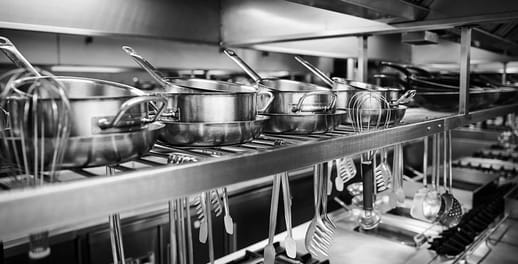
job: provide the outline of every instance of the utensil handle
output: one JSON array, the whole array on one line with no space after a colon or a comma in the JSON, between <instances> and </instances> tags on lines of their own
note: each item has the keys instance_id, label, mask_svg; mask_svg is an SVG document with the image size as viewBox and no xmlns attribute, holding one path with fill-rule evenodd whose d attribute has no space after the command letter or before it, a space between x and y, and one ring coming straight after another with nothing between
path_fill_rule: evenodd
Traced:
<instances>
[{"instance_id":1,"label":"utensil handle","mask_svg":"<svg viewBox=\"0 0 518 264\"><path fill-rule=\"evenodd\" d=\"M452 171L452 135L451 130L448 130L448 163L449 181L449 189L451 193L452 191L452 176L453 178Z\"/></svg>"},{"instance_id":2,"label":"utensil handle","mask_svg":"<svg viewBox=\"0 0 518 264\"><path fill-rule=\"evenodd\" d=\"M374 183L373 164L374 166L373 160L364 160L362 157L361 167L362 165L363 185L363 204L364 210L373 210L374 194Z\"/></svg>"},{"instance_id":3,"label":"utensil handle","mask_svg":"<svg viewBox=\"0 0 518 264\"><path fill-rule=\"evenodd\" d=\"M334 81L323 72L319 69L302 58L298 56L295 56L295 59L305 67L318 77L328 85L331 87L334 87Z\"/></svg>"},{"instance_id":4,"label":"utensil handle","mask_svg":"<svg viewBox=\"0 0 518 264\"><path fill-rule=\"evenodd\" d=\"M278 204L279 194L280 188L281 178L279 174L275 175L274 175L272 191L271 205L270 208L269 236L268 238L269 244L273 244L273 242L275 234L276 224L277 214Z\"/></svg>"},{"instance_id":5,"label":"utensil handle","mask_svg":"<svg viewBox=\"0 0 518 264\"><path fill-rule=\"evenodd\" d=\"M143 57L137 53L134 49L128 46L123 46L122 49L125 52L140 66L144 69L157 81L163 86L169 86L170 84L165 78L165 76Z\"/></svg>"},{"instance_id":6,"label":"utensil handle","mask_svg":"<svg viewBox=\"0 0 518 264\"><path fill-rule=\"evenodd\" d=\"M283 172L281 180L282 180L283 200L284 204L285 220L287 231L288 236L292 238L292 228L291 203L291 195L289 183L289 180L287 172Z\"/></svg>"},{"instance_id":7,"label":"utensil handle","mask_svg":"<svg viewBox=\"0 0 518 264\"><path fill-rule=\"evenodd\" d=\"M423 146L423 184L426 188L427 184L427 177L428 159L428 147L429 149L428 142L428 137L426 136L424 137Z\"/></svg>"},{"instance_id":8,"label":"utensil handle","mask_svg":"<svg viewBox=\"0 0 518 264\"><path fill-rule=\"evenodd\" d=\"M257 83L260 83L262 79L258 73L256 72L247 64L236 54L234 50L228 49L224 49L224 53L231 59L244 71Z\"/></svg>"},{"instance_id":9,"label":"utensil handle","mask_svg":"<svg viewBox=\"0 0 518 264\"><path fill-rule=\"evenodd\" d=\"M167 99L161 96L139 96L130 99L124 102L121 106L118 112L112 120L109 120L105 118L98 120L98 126L102 129L107 129L111 128L138 125L155 122L162 112L167 104ZM138 105L148 102L155 102L157 101L161 102L161 105L157 112L152 119L148 119L144 118L136 122L121 122L122 118L129 110Z\"/></svg>"},{"instance_id":10,"label":"utensil handle","mask_svg":"<svg viewBox=\"0 0 518 264\"><path fill-rule=\"evenodd\" d=\"M273 101L275 98L272 92L271 92L266 89L262 89L257 92L258 95L265 95L269 98L268 99L265 106L263 108L256 110L260 113L263 113L267 111L267 110L273 102Z\"/></svg>"},{"instance_id":11,"label":"utensil handle","mask_svg":"<svg viewBox=\"0 0 518 264\"><path fill-rule=\"evenodd\" d=\"M297 112L305 112L302 108L304 102L307 98L319 95L328 95L332 97L332 99L329 105L324 108L323 111L327 111L334 108L335 106L337 95L334 93L330 91L316 91L312 92L308 92L301 96L297 104L297 105L292 108L292 112L296 113Z\"/></svg>"},{"instance_id":12,"label":"utensil handle","mask_svg":"<svg viewBox=\"0 0 518 264\"><path fill-rule=\"evenodd\" d=\"M175 209L176 201L171 199L168 203L169 207L169 229L170 227L169 234L170 235L169 252L170 264L176 264L177 262L177 243L176 226Z\"/></svg>"},{"instance_id":13,"label":"utensil handle","mask_svg":"<svg viewBox=\"0 0 518 264\"><path fill-rule=\"evenodd\" d=\"M41 75L29 62L8 38L2 37L0 35L0 50L17 66L25 69L31 73L38 77L41 77Z\"/></svg>"},{"instance_id":14,"label":"utensil handle","mask_svg":"<svg viewBox=\"0 0 518 264\"><path fill-rule=\"evenodd\" d=\"M207 191L205 196L205 200L206 206L205 216L207 225L208 235L208 239L209 257L210 263L213 264L215 259L214 252L214 245L213 236L212 221L211 196L210 191Z\"/></svg>"}]
</instances>

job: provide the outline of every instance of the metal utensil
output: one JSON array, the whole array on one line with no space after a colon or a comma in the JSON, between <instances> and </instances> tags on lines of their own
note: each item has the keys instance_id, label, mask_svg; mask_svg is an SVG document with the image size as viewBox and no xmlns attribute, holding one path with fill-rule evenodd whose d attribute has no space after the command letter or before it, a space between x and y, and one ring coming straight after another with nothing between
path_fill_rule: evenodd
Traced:
<instances>
[{"instance_id":1,"label":"metal utensil","mask_svg":"<svg viewBox=\"0 0 518 264\"><path fill-rule=\"evenodd\" d=\"M292 233L292 222L291 209L292 201L289 183L288 173L284 172L281 177L282 189L283 193L284 209L284 213L286 226L286 230L287 234L284 240L284 244L286 251L287 256L291 258L296 258L296 243L294 239Z\"/></svg>"},{"instance_id":2,"label":"metal utensil","mask_svg":"<svg viewBox=\"0 0 518 264\"><path fill-rule=\"evenodd\" d=\"M335 223L331 220L327 214L327 198L329 194L330 196L329 189L333 189L328 187L330 186L329 185L332 168L332 163L330 162L326 162L327 167L325 172L323 176L324 176L322 189L321 189L320 193L322 202L321 201L322 205L321 216L324 223L330 231L330 233L334 233L336 229L337 228Z\"/></svg>"},{"instance_id":3,"label":"metal utensil","mask_svg":"<svg viewBox=\"0 0 518 264\"><path fill-rule=\"evenodd\" d=\"M125 264L125 257L122 237L122 233L120 221L120 213L116 213L109 215L110 238L112 253L113 263L120 264L118 263ZM115 171L112 167L106 166L106 176L110 176L114 175Z\"/></svg>"},{"instance_id":4,"label":"metal utensil","mask_svg":"<svg viewBox=\"0 0 518 264\"><path fill-rule=\"evenodd\" d=\"M320 215L320 204L321 206L320 191L322 190L323 164L318 164L314 166L314 172L313 174L314 182L313 186L314 190L314 216L306 232L305 239L305 246L307 251L313 255L318 256L327 256L329 248L330 248L333 234L327 227L324 223Z\"/></svg>"},{"instance_id":5,"label":"metal utensil","mask_svg":"<svg viewBox=\"0 0 518 264\"><path fill-rule=\"evenodd\" d=\"M387 127L390 117L380 118L383 113L383 109L387 108L389 104L388 101L377 93L360 92L354 95L351 101L352 105L348 107L354 110L351 114L353 128L356 132L361 133L367 131L372 131ZM375 178L375 164L374 160L375 154L374 150L369 152L362 154L361 161L362 165L363 187L363 208L364 212L359 221L360 226L366 230L376 228L380 221L380 216L374 209L374 196L375 188L374 184Z\"/></svg>"},{"instance_id":6,"label":"metal utensil","mask_svg":"<svg viewBox=\"0 0 518 264\"><path fill-rule=\"evenodd\" d=\"M440 154L439 147L440 144L439 139L439 134L434 134L432 142L432 180L431 187L427 191L422 202L422 208L423 216L426 220L431 221L436 219L439 213L442 204L442 200L438 191L438 187L439 181L438 179L439 175L439 158Z\"/></svg>"},{"instance_id":7,"label":"metal utensil","mask_svg":"<svg viewBox=\"0 0 518 264\"><path fill-rule=\"evenodd\" d=\"M224 221L225 231L228 233L226 234L232 235L234 231L234 223L231 216L230 215L228 200L227 188L225 186L222 190L223 201L225 214L224 215Z\"/></svg>"},{"instance_id":8,"label":"metal utensil","mask_svg":"<svg viewBox=\"0 0 518 264\"><path fill-rule=\"evenodd\" d=\"M412 204L410 211L410 215L414 218L419 219L426 219L424 215L423 209L424 203L424 199L428 190L427 179L428 173L427 175L428 155L428 137L424 137L423 146L423 170L422 174L423 176L423 187L417 190L413 197Z\"/></svg>"},{"instance_id":9,"label":"metal utensil","mask_svg":"<svg viewBox=\"0 0 518 264\"><path fill-rule=\"evenodd\" d=\"M49 177L51 182L57 179L59 166L63 159L66 147L65 143L70 135L71 121L69 114L70 108L70 102L62 86L54 82L49 85L43 86L33 83L24 91L15 90L12 86L7 87L0 98L0 108L4 114L6 108L10 112L5 115L0 133L0 151L5 152L0 154L4 158L8 160L7 164L15 164L21 175L26 184L39 187L45 183L45 176ZM40 259L47 258L51 252L49 244L49 231L29 234L29 259ZM28 62L9 39L0 36L0 50L13 62L18 66L25 69L38 78L42 77L38 71ZM23 108L15 109L20 111L11 112L11 101L6 99L7 95L16 97ZM48 137L56 143L49 149L45 149L45 142ZM48 116L42 115L44 109ZM44 108L50 106L49 110Z\"/></svg>"},{"instance_id":10,"label":"metal utensil","mask_svg":"<svg viewBox=\"0 0 518 264\"><path fill-rule=\"evenodd\" d=\"M356 165L355 167L354 161L351 157L347 156L346 157L340 158L335 160L336 167L337 171L337 177L335 177L335 186L338 192L339 191L343 191L344 184L346 183L355 177L357 172Z\"/></svg>"},{"instance_id":11,"label":"metal utensil","mask_svg":"<svg viewBox=\"0 0 518 264\"><path fill-rule=\"evenodd\" d=\"M275 230L276 226L277 214L279 194L281 182L281 175L277 174L278 175L274 175L272 191L269 222L269 228L268 243L264 250L264 264L274 264L275 260L276 252L273 244L274 242Z\"/></svg>"},{"instance_id":12,"label":"metal utensil","mask_svg":"<svg viewBox=\"0 0 518 264\"><path fill-rule=\"evenodd\" d=\"M452 168L451 166L452 154L451 131L452 130L447 130L445 137L447 142L448 156L447 171L448 169L448 187L447 192L450 197L451 201L451 208L441 217L440 222L444 225L450 227L456 226L460 222L463 212L462 206L458 200L454 196L452 190ZM446 177L445 180L446 182Z\"/></svg>"},{"instance_id":13,"label":"metal utensil","mask_svg":"<svg viewBox=\"0 0 518 264\"><path fill-rule=\"evenodd\" d=\"M213 264L215 260L214 249L213 231L212 226L212 218L211 209L210 192L205 192L205 197L204 204L206 204L205 208L206 222L208 237L209 258L210 263Z\"/></svg>"},{"instance_id":14,"label":"metal utensil","mask_svg":"<svg viewBox=\"0 0 518 264\"><path fill-rule=\"evenodd\" d=\"M404 163L403 165L404 158L403 145L400 143L395 145L395 150L398 154L397 167L396 174L394 178L393 186L394 192L397 198L397 203L400 204L404 204L405 200L405 194L403 188L403 181Z\"/></svg>"}]
</instances>

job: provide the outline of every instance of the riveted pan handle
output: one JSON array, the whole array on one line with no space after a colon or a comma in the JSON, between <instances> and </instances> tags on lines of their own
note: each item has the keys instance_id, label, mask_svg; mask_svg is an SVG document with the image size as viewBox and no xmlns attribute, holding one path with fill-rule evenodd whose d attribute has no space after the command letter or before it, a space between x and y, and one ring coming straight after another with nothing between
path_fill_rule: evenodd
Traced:
<instances>
[{"instance_id":1,"label":"riveted pan handle","mask_svg":"<svg viewBox=\"0 0 518 264\"><path fill-rule=\"evenodd\" d=\"M307 98L319 95L328 95L332 97L330 104L323 109L322 108L322 112L326 112L331 109L335 107L337 95L334 93L330 91L313 91L315 92L310 92L306 93L301 97L300 98L297 104L297 105L292 108L292 112L296 113L297 112L309 112L302 109L304 102ZM308 110L312 112L314 111L312 110Z\"/></svg>"},{"instance_id":2,"label":"riveted pan handle","mask_svg":"<svg viewBox=\"0 0 518 264\"><path fill-rule=\"evenodd\" d=\"M130 99L124 102L121 106L118 112L113 119L109 120L105 118L98 120L98 126L102 129L116 128L136 125L140 125L155 122L156 120L161 114L167 104L167 99L161 96L139 96ZM160 102L161 104L153 118L142 118L141 120L134 122L122 122L122 119L126 112L138 105L140 105L147 102Z\"/></svg>"},{"instance_id":3,"label":"riveted pan handle","mask_svg":"<svg viewBox=\"0 0 518 264\"><path fill-rule=\"evenodd\" d=\"M263 113L267 111L267 110L270 106L275 98L274 97L273 93L266 89L262 89L257 92L258 95L265 95L269 98L268 99L264 107L262 108L257 110L259 114L260 113Z\"/></svg>"}]
</instances>

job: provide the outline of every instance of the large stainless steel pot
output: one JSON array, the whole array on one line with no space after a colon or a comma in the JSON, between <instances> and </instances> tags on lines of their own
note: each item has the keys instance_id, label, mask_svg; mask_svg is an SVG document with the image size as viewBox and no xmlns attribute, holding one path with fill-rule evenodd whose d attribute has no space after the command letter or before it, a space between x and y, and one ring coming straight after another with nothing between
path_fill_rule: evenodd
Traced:
<instances>
[{"instance_id":1,"label":"large stainless steel pot","mask_svg":"<svg viewBox=\"0 0 518 264\"><path fill-rule=\"evenodd\" d=\"M180 146L210 147L217 146L239 144L250 141L259 136L263 130L263 124L269 117L258 115L256 120L248 121L239 121L219 123L191 122L179 122L163 121L165 128L160 131L159 140L171 145Z\"/></svg>"},{"instance_id":2,"label":"large stainless steel pot","mask_svg":"<svg viewBox=\"0 0 518 264\"><path fill-rule=\"evenodd\" d=\"M143 57L136 53L131 47L125 46L122 49L139 65L147 71L161 86L161 90L156 92L168 98L168 104L167 111L163 115L171 120L182 122L220 122L251 121L255 120L257 113L263 112L271 103L273 99L273 94L265 89L257 91L254 87L225 82L192 78L167 78ZM268 97L266 105L258 106L257 101L257 95Z\"/></svg>"},{"instance_id":3,"label":"large stainless steel pot","mask_svg":"<svg viewBox=\"0 0 518 264\"><path fill-rule=\"evenodd\" d=\"M165 106L166 101L164 97L143 95L142 91L126 85L107 81L76 77L46 76L44 77L34 77L18 80L13 83L13 87L6 87L13 92L3 100L2 106L11 116L11 120L23 120L25 108L30 100L22 93L32 86L41 86L58 85L63 89L70 103L70 111L69 116L72 123L70 129L70 137L86 136L139 129L149 123L153 123ZM53 117L47 114L50 107L54 107L50 100L40 97L38 105L38 118L48 120L45 125L52 126ZM159 113L152 118L148 118L148 103L156 103L160 102ZM47 137L56 136L51 134L52 129L48 129Z\"/></svg>"},{"instance_id":4,"label":"large stainless steel pot","mask_svg":"<svg viewBox=\"0 0 518 264\"><path fill-rule=\"evenodd\" d=\"M335 112L336 94L326 88L312 84L288 80L267 78L263 79L233 51L229 49L225 49L225 54L231 58L240 67L256 82L259 89L268 89L273 93L274 99L267 113L290 114L306 112L321 113L330 113Z\"/></svg>"},{"instance_id":5,"label":"large stainless steel pot","mask_svg":"<svg viewBox=\"0 0 518 264\"><path fill-rule=\"evenodd\" d=\"M167 91L170 86L164 87L167 92L158 92L154 94L158 95L162 95L166 97L168 101L167 109L162 116L164 120L183 122L207 122L211 123L220 122L251 121L256 120L257 113L262 113L271 103L273 99L273 95L267 90L263 90L258 92L252 87L228 82L189 78L168 78L169 82L183 88L209 88L212 90L218 90L221 92L201 92L197 91L189 93L184 91L180 93ZM268 98L266 104L262 106L258 110L258 95Z\"/></svg>"}]
</instances>

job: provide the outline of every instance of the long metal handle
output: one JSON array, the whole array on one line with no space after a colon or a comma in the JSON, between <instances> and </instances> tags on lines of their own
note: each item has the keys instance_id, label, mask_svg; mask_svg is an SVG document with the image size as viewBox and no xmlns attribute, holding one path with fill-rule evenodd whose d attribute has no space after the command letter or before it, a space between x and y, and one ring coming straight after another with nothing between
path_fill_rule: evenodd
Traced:
<instances>
[{"instance_id":1,"label":"long metal handle","mask_svg":"<svg viewBox=\"0 0 518 264\"><path fill-rule=\"evenodd\" d=\"M432 137L432 176L431 181L432 179L432 185L434 189L434 190L438 191L437 184L437 141L437 134L434 134Z\"/></svg>"},{"instance_id":2,"label":"long metal handle","mask_svg":"<svg viewBox=\"0 0 518 264\"><path fill-rule=\"evenodd\" d=\"M304 102L307 98L319 95L327 95L332 97L330 104L323 109L321 110L324 111L324 112L334 108L335 107L337 95L334 93L330 91L315 91L311 92L308 92L302 95L299 99L297 105L292 108L292 112L296 113L297 112L305 112L302 108Z\"/></svg>"},{"instance_id":3,"label":"long metal handle","mask_svg":"<svg viewBox=\"0 0 518 264\"><path fill-rule=\"evenodd\" d=\"M115 213L117 214L110 215L109 221L110 227L110 235L112 247L112 255L114 262L115 263L120 264L118 263L125 264L125 256L123 246L122 238L122 234L120 222L120 217L119 213Z\"/></svg>"},{"instance_id":4,"label":"long metal handle","mask_svg":"<svg viewBox=\"0 0 518 264\"><path fill-rule=\"evenodd\" d=\"M231 59L251 78L257 83L260 83L262 79L260 75L256 72L238 56L236 52L230 49L225 49L224 52L227 56Z\"/></svg>"},{"instance_id":5,"label":"long metal handle","mask_svg":"<svg viewBox=\"0 0 518 264\"><path fill-rule=\"evenodd\" d=\"M203 201L206 205L205 211L205 215L207 226L208 237L209 257L210 263L213 264L215 260L214 249L213 233L212 224L212 218L211 199L211 195L209 190L205 194L205 200Z\"/></svg>"},{"instance_id":6,"label":"long metal handle","mask_svg":"<svg viewBox=\"0 0 518 264\"><path fill-rule=\"evenodd\" d=\"M428 147L429 149L428 142L428 136L426 136L424 137L423 146L423 183L426 188L427 186L427 178L428 160Z\"/></svg>"},{"instance_id":7,"label":"long metal handle","mask_svg":"<svg viewBox=\"0 0 518 264\"><path fill-rule=\"evenodd\" d=\"M177 209L176 213L177 217L178 242L178 250L179 260L180 264L186 264L186 251L185 230L185 225L184 208L183 199L177 199L176 204L177 202Z\"/></svg>"},{"instance_id":8,"label":"long metal handle","mask_svg":"<svg viewBox=\"0 0 518 264\"><path fill-rule=\"evenodd\" d=\"M176 264L177 262L177 245L176 238L177 240L176 229L176 222L175 209L176 201L174 200L170 200L168 204L169 204L169 225L170 229L169 232L170 237L169 252L169 256L170 264Z\"/></svg>"},{"instance_id":9,"label":"long metal handle","mask_svg":"<svg viewBox=\"0 0 518 264\"><path fill-rule=\"evenodd\" d=\"M331 87L334 87L334 81L323 72L319 69L302 58L298 56L295 56L295 59L305 67L318 77L328 85Z\"/></svg>"},{"instance_id":10,"label":"long metal handle","mask_svg":"<svg viewBox=\"0 0 518 264\"><path fill-rule=\"evenodd\" d=\"M192 231L191 220L190 206L189 199L185 196L184 201L184 202L186 206L187 232L187 246L188 262L189 264L193 264L194 260L193 251Z\"/></svg>"},{"instance_id":11,"label":"long metal handle","mask_svg":"<svg viewBox=\"0 0 518 264\"><path fill-rule=\"evenodd\" d=\"M374 165L373 160L366 160L362 158L361 164L362 168L363 184L363 204L364 210L368 211L372 211L373 209L374 197L374 176L373 172L374 168L373 167Z\"/></svg>"},{"instance_id":12,"label":"long metal handle","mask_svg":"<svg viewBox=\"0 0 518 264\"><path fill-rule=\"evenodd\" d=\"M448 161L449 187L449 191L452 192L452 177L453 179L452 170L452 135L451 130L448 130L448 152Z\"/></svg>"},{"instance_id":13,"label":"long metal handle","mask_svg":"<svg viewBox=\"0 0 518 264\"><path fill-rule=\"evenodd\" d=\"M124 102L121 106L118 112L112 120L109 120L105 118L98 120L98 125L101 129L105 129L124 126L129 126L140 125L153 122L160 116L162 112L165 108L167 104L167 98L160 96L139 96L130 99ZM160 108L158 108L155 116L151 119L142 119L137 122L131 122L127 124L122 125L121 121L126 112L138 105L149 102L151 103L157 101L161 103Z\"/></svg>"},{"instance_id":14,"label":"long metal handle","mask_svg":"<svg viewBox=\"0 0 518 264\"><path fill-rule=\"evenodd\" d=\"M282 181L283 199L284 205L285 221L287 230L287 234L291 239L292 235L292 224L291 207L292 203L291 202L291 195L289 183L288 173L284 172L281 179Z\"/></svg>"},{"instance_id":15,"label":"long metal handle","mask_svg":"<svg viewBox=\"0 0 518 264\"><path fill-rule=\"evenodd\" d=\"M153 65L140 55L132 48L128 46L123 46L122 49L125 52L140 66L145 70L158 82L163 86L168 86L171 84L165 79L165 75L156 69Z\"/></svg>"},{"instance_id":16,"label":"long metal handle","mask_svg":"<svg viewBox=\"0 0 518 264\"><path fill-rule=\"evenodd\" d=\"M15 46L8 38L2 37L0 35L0 50L17 66L25 69L31 73L38 77L41 77L41 75L31 64L21 53Z\"/></svg>"},{"instance_id":17,"label":"long metal handle","mask_svg":"<svg viewBox=\"0 0 518 264\"><path fill-rule=\"evenodd\" d=\"M281 179L280 174L276 174L278 175L274 175L272 193L271 204L270 208L269 229L268 244L273 244L274 236L275 236L276 224L278 206L278 202L280 189Z\"/></svg>"},{"instance_id":18,"label":"long metal handle","mask_svg":"<svg viewBox=\"0 0 518 264\"><path fill-rule=\"evenodd\" d=\"M447 138L447 133L445 130L443 133L443 187L446 192L448 190L447 183L448 175L447 160L448 148L447 150L448 145Z\"/></svg>"}]
</instances>

